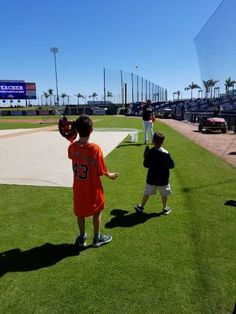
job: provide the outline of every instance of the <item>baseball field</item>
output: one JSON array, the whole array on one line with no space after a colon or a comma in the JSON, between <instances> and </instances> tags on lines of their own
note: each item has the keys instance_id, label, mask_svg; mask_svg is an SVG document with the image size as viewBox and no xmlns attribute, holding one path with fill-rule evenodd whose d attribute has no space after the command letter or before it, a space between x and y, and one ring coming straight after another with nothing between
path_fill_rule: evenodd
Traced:
<instances>
[{"instance_id":1,"label":"baseball field","mask_svg":"<svg viewBox=\"0 0 236 314\"><path fill-rule=\"evenodd\" d=\"M110 171L118 171L120 175L116 182L103 178L106 201L106 207L103 213L102 233L112 234L113 239L111 243L96 249L92 247L92 221L88 218L86 225L88 236L88 247L80 252L73 244L78 232L75 218L72 212L72 188L65 186L46 186L34 184L0 184L0 313L122 313L222 313L232 313L235 305L236 287L236 210L235 206L224 204L229 200L236 201L236 174L235 167L158 120L153 127L166 135L164 146L171 154L177 166L171 171L170 181L173 192L168 202L173 212L167 216L162 215L159 196L153 196L146 205L145 213L139 215L134 212L134 205L140 202L145 184L146 169L142 166L144 146L141 119L135 117L99 116L94 118L94 128L105 129L103 143L110 142L110 136L108 131L134 129L140 130L138 142L131 143L128 134L106 155L105 161ZM54 126L56 121L39 119L22 121L3 117L0 121L0 130L19 129L31 129ZM11 172L17 177L21 169L17 169L17 156L24 154L20 142L30 136L29 133L18 136L19 141L15 143L14 159L11 154L9 158ZM42 151L41 163L37 165L39 173L47 169L47 159ZM8 149L8 138L0 136L1 148L1 157ZM25 172L32 166L33 160L26 155L24 164ZM3 164L0 164L0 180L4 171ZM67 154L65 145L58 154ZM53 151L54 146L47 148Z\"/></svg>"}]
</instances>

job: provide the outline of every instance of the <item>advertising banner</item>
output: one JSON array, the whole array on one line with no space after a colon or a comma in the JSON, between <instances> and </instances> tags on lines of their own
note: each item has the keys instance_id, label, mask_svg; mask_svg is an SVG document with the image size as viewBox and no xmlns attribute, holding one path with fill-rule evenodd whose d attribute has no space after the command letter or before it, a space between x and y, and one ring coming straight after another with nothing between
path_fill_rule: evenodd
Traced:
<instances>
[{"instance_id":1,"label":"advertising banner","mask_svg":"<svg viewBox=\"0 0 236 314\"><path fill-rule=\"evenodd\" d=\"M50 111L48 110L38 110L38 114L41 115L45 115L43 116L47 115L50 115Z\"/></svg>"},{"instance_id":2,"label":"advertising banner","mask_svg":"<svg viewBox=\"0 0 236 314\"><path fill-rule=\"evenodd\" d=\"M27 82L25 83L26 87L26 97L29 99L36 99L36 84L31 82Z\"/></svg>"},{"instance_id":3,"label":"advertising banner","mask_svg":"<svg viewBox=\"0 0 236 314\"><path fill-rule=\"evenodd\" d=\"M25 116L36 116L37 114L36 110L30 110L28 111L24 111Z\"/></svg>"},{"instance_id":4,"label":"advertising banner","mask_svg":"<svg viewBox=\"0 0 236 314\"><path fill-rule=\"evenodd\" d=\"M23 115L23 111L11 111L11 116L22 116Z\"/></svg>"},{"instance_id":5,"label":"advertising banner","mask_svg":"<svg viewBox=\"0 0 236 314\"><path fill-rule=\"evenodd\" d=\"M25 82L21 81L0 81L0 99L25 99L26 95L26 86Z\"/></svg>"}]
</instances>

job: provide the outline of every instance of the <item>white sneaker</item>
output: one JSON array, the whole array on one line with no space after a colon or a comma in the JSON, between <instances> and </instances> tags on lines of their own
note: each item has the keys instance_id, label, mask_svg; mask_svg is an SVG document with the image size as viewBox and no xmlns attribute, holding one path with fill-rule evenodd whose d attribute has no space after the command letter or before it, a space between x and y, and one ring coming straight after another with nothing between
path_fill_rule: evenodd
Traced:
<instances>
[{"instance_id":1,"label":"white sneaker","mask_svg":"<svg viewBox=\"0 0 236 314\"><path fill-rule=\"evenodd\" d=\"M100 234L98 238L95 238L94 236L93 241L93 247L101 247L99 246L103 245L112 241L112 236L110 235L102 235Z\"/></svg>"},{"instance_id":2,"label":"white sneaker","mask_svg":"<svg viewBox=\"0 0 236 314\"><path fill-rule=\"evenodd\" d=\"M137 206L136 204L134 208L136 212L138 212L142 213L144 211L144 207L140 204L137 204Z\"/></svg>"},{"instance_id":3,"label":"white sneaker","mask_svg":"<svg viewBox=\"0 0 236 314\"><path fill-rule=\"evenodd\" d=\"M168 215L171 213L172 209L169 207L165 207L167 208L163 209L163 214Z\"/></svg>"}]
</instances>

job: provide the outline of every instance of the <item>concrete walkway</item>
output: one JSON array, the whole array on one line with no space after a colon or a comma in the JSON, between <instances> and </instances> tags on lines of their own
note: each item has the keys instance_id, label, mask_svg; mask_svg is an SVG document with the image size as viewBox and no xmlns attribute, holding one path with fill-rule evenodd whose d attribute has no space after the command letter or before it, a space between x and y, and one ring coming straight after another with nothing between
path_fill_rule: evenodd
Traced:
<instances>
[{"instance_id":1,"label":"concrete walkway","mask_svg":"<svg viewBox=\"0 0 236 314\"><path fill-rule=\"evenodd\" d=\"M231 132L226 133L228 134L214 133L216 134L204 133L198 132L198 125L189 123L189 122L170 119L161 119L160 121L165 124L166 124L196 143L197 144L203 147L224 160L236 168L236 134Z\"/></svg>"},{"instance_id":2,"label":"concrete walkway","mask_svg":"<svg viewBox=\"0 0 236 314\"><path fill-rule=\"evenodd\" d=\"M44 128L37 129L17 130L0 130L0 184L7 184L45 186L72 187L72 173L71 162L67 156L67 150L69 142L60 135L58 131L45 130ZM97 143L102 149L105 158L129 133L126 129L125 131L107 132L94 131L91 136L91 142ZM110 169L111 172L117 169Z\"/></svg>"}]
</instances>

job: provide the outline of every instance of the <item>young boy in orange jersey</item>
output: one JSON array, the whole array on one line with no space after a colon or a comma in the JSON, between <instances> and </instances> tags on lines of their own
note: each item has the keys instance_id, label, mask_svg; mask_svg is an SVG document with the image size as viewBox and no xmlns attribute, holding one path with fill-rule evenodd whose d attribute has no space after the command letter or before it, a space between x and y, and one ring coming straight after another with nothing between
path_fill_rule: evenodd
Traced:
<instances>
[{"instance_id":1,"label":"young boy in orange jersey","mask_svg":"<svg viewBox=\"0 0 236 314\"><path fill-rule=\"evenodd\" d=\"M93 225L94 231L93 246L98 247L109 242L113 239L111 235L103 235L100 233L101 221L101 212L104 208L104 193L100 176L104 175L111 179L116 179L119 174L117 173L109 173L104 161L101 149L97 144L88 142L93 129L93 123L89 116L85 115L81 115L76 121L76 128L79 135L79 140L72 143L68 149L68 155L69 159L72 159L72 165L74 176L73 189L74 209L74 213L77 217L78 226L80 231L80 234L76 240L75 244L81 247L86 247L85 218L93 215Z\"/></svg>"}]
</instances>

